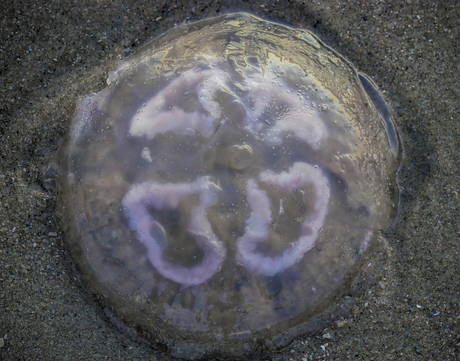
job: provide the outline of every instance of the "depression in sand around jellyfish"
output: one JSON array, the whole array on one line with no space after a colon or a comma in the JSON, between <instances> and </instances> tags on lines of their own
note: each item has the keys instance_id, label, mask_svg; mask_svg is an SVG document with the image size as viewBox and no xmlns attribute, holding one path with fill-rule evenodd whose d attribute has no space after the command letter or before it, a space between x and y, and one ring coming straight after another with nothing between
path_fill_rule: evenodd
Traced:
<instances>
[{"instance_id":1,"label":"depression in sand around jellyfish","mask_svg":"<svg viewBox=\"0 0 460 361\"><path fill-rule=\"evenodd\" d=\"M398 206L396 175L400 160L400 144L387 108L371 80L355 70L354 66L310 33L240 13L217 17L175 28L152 41L109 73L108 87L79 101L67 142L60 154L60 217L69 252L87 288L101 297L108 310L127 328L149 343L165 346L174 357L195 358L207 355L243 355L263 346L269 349L281 346L300 333L311 320L339 300L358 266L374 243L378 232L392 223Z\"/></svg>"}]
</instances>

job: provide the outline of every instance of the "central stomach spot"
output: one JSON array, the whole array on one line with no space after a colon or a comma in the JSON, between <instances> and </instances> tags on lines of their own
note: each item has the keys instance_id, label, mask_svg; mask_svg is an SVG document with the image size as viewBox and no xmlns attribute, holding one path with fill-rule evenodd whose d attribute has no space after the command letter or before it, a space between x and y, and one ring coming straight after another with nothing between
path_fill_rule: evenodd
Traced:
<instances>
[{"instance_id":1,"label":"central stomach spot","mask_svg":"<svg viewBox=\"0 0 460 361\"><path fill-rule=\"evenodd\" d=\"M311 213L314 208L314 201L315 197L312 187L308 185L295 189L289 194L275 189L263 183L259 183L259 187L265 191L270 199L272 210L272 220L269 226L269 234L266 240L257 244L256 248L256 252L271 257L282 255L286 249L293 246L302 235L302 224Z\"/></svg>"},{"instance_id":2,"label":"central stomach spot","mask_svg":"<svg viewBox=\"0 0 460 361\"><path fill-rule=\"evenodd\" d=\"M194 237L183 225L175 224L170 227L167 231L168 242L168 246L165 251L163 258L168 261L174 264L180 264L181 266L190 268L201 263L204 256L204 252L198 245Z\"/></svg>"},{"instance_id":3,"label":"central stomach spot","mask_svg":"<svg viewBox=\"0 0 460 361\"><path fill-rule=\"evenodd\" d=\"M204 256L204 252L199 246L193 234L188 231L188 225L190 221L189 215L185 212L178 209L168 210L158 210L150 209L150 212L155 222L152 223L157 226L151 226L150 231L151 235L156 239L158 244L164 248L164 250L162 258L172 264L176 264L185 267L190 268L201 263ZM162 232L158 231L161 227Z\"/></svg>"}]
</instances>

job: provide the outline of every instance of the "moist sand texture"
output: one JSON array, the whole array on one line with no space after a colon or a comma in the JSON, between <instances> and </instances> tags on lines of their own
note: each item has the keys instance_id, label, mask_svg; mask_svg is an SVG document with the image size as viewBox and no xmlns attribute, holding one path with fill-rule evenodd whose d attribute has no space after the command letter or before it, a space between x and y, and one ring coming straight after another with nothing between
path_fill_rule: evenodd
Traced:
<instances>
[{"instance_id":1,"label":"moist sand texture","mask_svg":"<svg viewBox=\"0 0 460 361\"><path fill-rule=\"evenodd\" d=\"M21 1L3 0L0 4L0 360L166 360L165 354L132 340L112 324L100 305L81 287L69 265L63 245L63 236L55 218L56 192L52 172L45 172L68 129L78 97L104 89L109 70L148 40L177 25L233 11L243 10L267 19L310 30L353 63L361 71L371 76L383 92L392 110L403 140L405 156L400 178L401 208L396 224L383 234L388 244L385 263L377 275L355 299L347 315L319 333L300 337L285 350L262 357L255 355L253 360L456 360L460 358L460 238L459 229L460 156L460 118L458 101L460 97L460 3L456 1L231 1Z\"/></svg>"}]
</instances>

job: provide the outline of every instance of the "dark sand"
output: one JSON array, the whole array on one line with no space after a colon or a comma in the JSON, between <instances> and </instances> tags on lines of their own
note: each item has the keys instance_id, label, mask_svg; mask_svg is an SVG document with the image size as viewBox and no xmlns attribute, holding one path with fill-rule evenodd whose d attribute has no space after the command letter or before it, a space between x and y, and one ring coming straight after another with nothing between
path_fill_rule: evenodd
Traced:
<instances>
[{"instance_id":1,"label":"dark sand","mask_svg":"<svg viewBox=\"0 0 460 361\"><path fill-rule=\"evenodd\" d=\"M232 10L246 10L263 17L309 29L356 65L358 69L372 76L387 97L404 140L406 157L401 175L401 212L398 224L386 234L390 248L386 266L374 283L356 302L347 318L317 335L302 337L281 353L270 355L270 360L458 360L460 356L460 245L459 241L460 127L459 105L460 91L460 1L345 1L341 0L315 1L117 1L25 1L1 0L0 8L0 360L163 360L164 355L131 340L111 324L100 308L76 282L65 261L61 234L54 217L55 193L46 189L46 166L67 131L77 97L103 89L108 70L150 38L177 24L204 18Z\"/></svg>"}]
</instances>

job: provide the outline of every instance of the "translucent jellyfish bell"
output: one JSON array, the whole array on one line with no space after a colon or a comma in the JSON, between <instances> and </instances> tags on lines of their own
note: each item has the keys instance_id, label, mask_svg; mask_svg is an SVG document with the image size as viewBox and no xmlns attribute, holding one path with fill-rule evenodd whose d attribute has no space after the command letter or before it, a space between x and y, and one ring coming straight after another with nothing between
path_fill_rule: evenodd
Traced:
<instances>
[{"instance_id":1,"label":"translucent jellyfish bell","mask_svg":"<svg viewBox=\"0 0 460 361\"><path fill-rule=\"evenodd\" d=\"M396 178L401 156L399 139L386 106L371 80L356 71L352 65L309 32L272 23L241 12L180 26L152 41L110 73L107 88L79 102L68 141L60 152L60 212L68 249L87 287L100 296L117 319L151 344L165 346L174 357L197 358L204 356L244 356L263 346L272 350L283 346L306 329L319 314L337 303L380 231L392 223L399 205Z\"/></svg>"}]
</instances>

